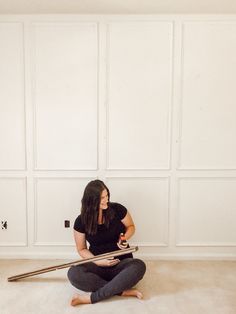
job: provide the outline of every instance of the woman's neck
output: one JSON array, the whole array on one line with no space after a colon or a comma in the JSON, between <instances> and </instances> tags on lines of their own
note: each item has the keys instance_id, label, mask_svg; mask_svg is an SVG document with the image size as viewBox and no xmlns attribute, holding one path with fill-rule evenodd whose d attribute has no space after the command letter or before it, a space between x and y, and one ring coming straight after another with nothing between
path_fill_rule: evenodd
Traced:
<instances>
[{"instance_id":1,"label":"woman's neck","mask_svg":"<svg viewBox=\"0 0 236 314\"><path fill-rule=\"evenodd\" d=\"M98 222L98 224L103 224L103 210L101 209L99 209Z\"/></svg>"}]
</instances>

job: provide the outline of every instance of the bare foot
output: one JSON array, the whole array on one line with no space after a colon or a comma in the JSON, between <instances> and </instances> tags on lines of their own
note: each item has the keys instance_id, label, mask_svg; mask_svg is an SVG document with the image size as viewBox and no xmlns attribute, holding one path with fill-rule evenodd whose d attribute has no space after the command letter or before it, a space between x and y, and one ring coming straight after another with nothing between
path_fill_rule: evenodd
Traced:
<instances>
[{"instance_id":1,"label":"bare foot","mask_svg":"<svg viewBox=\"0 0 236 314\"><path fill-rule=\"evenodd\" d=\"M91 303L90 294L82 295L77 294L75 295L74 295L71 301L71 305L74 306L81 304L89 304Z\"/></svg>"},{"instance_id":2,"label":"bare foot","mask_svg":"<svg viewBox=\"0 0 236 314\"><path fill-rule=\"evenodd\" d=\"M131 296L139 298L137 299L142 299L143 297L143 295L139 290L135 289L131 289L123 291L122 296Z\"/></svg>"}]
</instances>

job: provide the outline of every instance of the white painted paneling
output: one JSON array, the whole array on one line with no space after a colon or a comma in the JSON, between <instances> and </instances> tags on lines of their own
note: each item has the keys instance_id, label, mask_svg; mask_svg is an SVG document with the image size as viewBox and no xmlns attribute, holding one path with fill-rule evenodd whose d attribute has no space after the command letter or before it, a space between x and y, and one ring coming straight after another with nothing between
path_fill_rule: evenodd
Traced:
<instances>
[{"instance_id":1,"label":"white painted paneling","mask_svg":"<svg viewBox=\"0 0 236 314\"><path fill-rule=\"evenodd\" d=\"M108 31L108 98L108 168L113 169L146 169L169 168L169 163L170 133L169 124L171 106L172 60L172 24L167 22L143 22L139 23L135 22L126 23L110 23Z\"/></svg>"},{"instance_id":2,"label":"white painted paneling","mask_svg":"<svg viewBox=\"0 0 236 314\"><path fill-rule=\"evenodd\" d=\"M98 52L97 45L97 28L95 23L63 23L65 24L58 23L46 24L45 23L33 25L33 63L34 83L33 98L35 110L35 147L36 169L70 169L74 170L79 169L97 169L97 56Z\"/></svg>"},{"instance_id":3,"label":"white painted paneling","mask_svg":"<svg viewBox=\"0 0 236 314\"><path fill-rule=\"evenodd\" d=\"M180 167L194 169L236 169L236 146L234 145L236 136L236 125L235 121L236 113L236 108L235 104L236 94L235 84L236 78L236 64L235 60L236 50L236 22L222 22L214 23L206 22L184 23L183 30L183 85L182 106L180 114L182 115L181 136Z\"/></svg>"},{"instance_id":4,"label":"white painted paneling","mask_svg":"<svg viewBox=\"0 0 236 314\"><path fill-rule=\"evenodd\" d=\"M137 230L130 243L138 245L140 249L137 255L170 258L235 258L236 235L235 226L236 151L235 147L236 129L235 123L236 109L235 75L236 71L236 17L218 16L68 16L24 16L0 17L0 222L8 220L8 230L0 230L1 256L22 257L50 256L73 257L77 254L73 237L73 223L80 210L82 194L87 183L94 178L100 178L106 182L111 192L111 200L125 205L133 216ZM64 220L72 221L69 229L64 228Z\"/></svg>"},{"instance_id":5,"label":"white painted paneling","mask_svg":"<svg viewBox=\"0 0 236 314\"><path fill-rule=\"evenodd\" d=\"M121 203L128 209L132 216L136 226L136 232L131 241L143 246L163 246L168 245L168 235L169 213L169 182L168 178L107 178L107 184L111 194L111 201Z\"/></svg>"},{"instance_id":6,"label":"white painted paneling","mask_svg":"<svg viewBox=\"0 0 236 314\"><path fill-rule=\"evenodd\" d=\"M23 23L0 23L0 169L4 170L13 169L25 169L26 165L25 158L25 126L24 93L24 65L23 42Z\"/></svg>"},{"instance_id":7,"label":"white painted paneling","mask_svg":"<svg viewBox=\"0 0 236 314\"><path fill-rule=\"evenodd\" d=\"M5 178L1 177L0 180L0 238L0 246L23 246L27 245L27 222L26 199L26 182L25 178ZM2 222L7 222L7 229L2 229Z\"/></svg>"},{"instance_id":8,"label":"white painted paneling","mask_svg":"<svg viewBox=\"0 0 236 314\"><path fill-rule=\"evenodd\" d=\"M80 213L81 204L84 188L91 179L83 178L38 178L35 182L35 245L74 245L73 234L73 224L75 219ZM70 228L64 228L64 220L70 220Z\"/></svg>"},{"instance_id":9,"label":"white painted paneling","mask_svg":"<svg viewBox=\"0 0 236 314\"><path fill-rule=\"evenodd\" d=\"M235 192L236 188L236 179L224 178L182 178L179 182L179 203L177 215L177 224L178 228L177 243L178 245L221 246L236 245L236 230L235 226L236 216L236 196Z\"/></svg>"}]
</instances>

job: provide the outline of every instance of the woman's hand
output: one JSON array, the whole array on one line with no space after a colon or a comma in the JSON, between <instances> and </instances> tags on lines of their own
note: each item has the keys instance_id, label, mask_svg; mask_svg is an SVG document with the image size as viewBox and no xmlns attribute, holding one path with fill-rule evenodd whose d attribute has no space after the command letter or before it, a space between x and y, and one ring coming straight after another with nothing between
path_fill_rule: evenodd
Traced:
<instances>
[{"instance_id":1,"label":"woman's hand","mask_svg":"<svg viewBox=\"0 0 236 314\"><path fill-rule=\"evenodd\" d=\"M121 249L124 249L128 247L128 243L124 234L122 233L121 232L118 243L117 242L117 246Z\"/></svg>"},{"instance_id":2,"label":"woman's hand","mask_svg":"<svg viewBox=\"0 0 236 314\"><path fill-rule=\"evenodd\" d=\"M116 258L117 259L113 258L107 258L109 259L104 259L93 262L98 266L105 267L109 267L114 266L120 262L120 260Z\"/></svg>"}]
</instances>

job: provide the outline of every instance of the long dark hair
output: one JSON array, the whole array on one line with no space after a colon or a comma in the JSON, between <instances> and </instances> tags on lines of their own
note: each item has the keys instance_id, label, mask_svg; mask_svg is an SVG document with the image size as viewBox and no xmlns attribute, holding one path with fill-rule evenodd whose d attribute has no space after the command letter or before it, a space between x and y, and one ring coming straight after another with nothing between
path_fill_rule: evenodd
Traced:
<instances>
[{"instance_id":1,"label":"long dark hair","mask_svg":"<svg viewBox=\"0 0 236 314\"><path fill-rule=\"evenodd\" d=\"M98 218L99 210L101 199L101 195L104 190L106 190L108 194L108 208L109 206L110 194L109 190L102 180L94 180L89 182L85 188L83 196L81 201L82 205L81 210L81 219L87 233L93 235L97 233ZM103 222L107 228L109 224L113 217L113 212L109 208L103 211Z\"/></svg>"}]
</instances>

